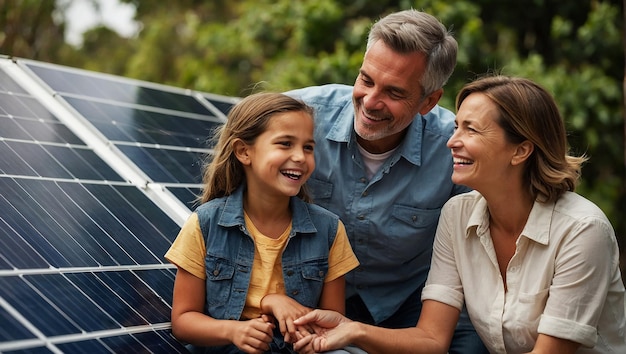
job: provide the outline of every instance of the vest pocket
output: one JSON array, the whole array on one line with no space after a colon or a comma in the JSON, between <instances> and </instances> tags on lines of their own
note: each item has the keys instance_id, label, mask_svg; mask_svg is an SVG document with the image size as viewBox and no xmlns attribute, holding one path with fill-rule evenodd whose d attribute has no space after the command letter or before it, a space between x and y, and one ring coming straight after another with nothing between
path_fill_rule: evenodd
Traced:
<instances>
[{"instance_id":1,"label":"vest pocket","mask_svg":"<svg viewBox=\"0 0 626 354\"><path fill-rule=\"evenodd\" d=\"M206 265L206 269L207 281L206 279L207 302L209 306L218 306L227 302L230 295L235 268L229 261L222 259L207 258L205 261Z\"/></svg>"},{"instance_id":2,"label":"vest pocket","mask_svg":"<svg viewBox=\"0 0 626 354\"><path fill-rule=\"evenodd\" d=\"M308 263L302 266L302 276L305 280L318 281L323 282L326 276L328 269L328 263L326 262L320 261L315 264L310 264Z\"/></svg>"},{"instance_id":3,"label":"vest pocket","mask_svg":"<svg viewBox=\"0 0 626 354\"><path fill-rule=\"evenodd\" d=\"M286 277L285 280L286 294L305 306L314 308L318 306L319 301L324 284L324 281L328 272L328 259L320 259L318 260L308 261L300 265L284 267Z\"/></svg>"}]
</instances>

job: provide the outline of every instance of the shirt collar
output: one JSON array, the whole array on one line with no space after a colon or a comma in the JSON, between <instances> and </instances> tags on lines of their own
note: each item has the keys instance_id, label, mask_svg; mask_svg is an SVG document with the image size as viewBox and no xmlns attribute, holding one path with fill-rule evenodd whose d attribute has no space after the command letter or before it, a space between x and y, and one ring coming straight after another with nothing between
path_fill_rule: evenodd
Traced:
<instances>
[{"instance_id":1,"label":"shirt collar","mask_svg":"<svg viewBox=\"0 0 626 354\"><path fill-rule=\"evenodd\" d=\"M407 133L397 151L402 156L411 163L418 166L421 165L421 154L422 138L423 122L421 114L418 113L414 118L408 129ZM356 141L356 134L354 130L354 106L351 101L343 109L327 134L326 138L333 141L347 143L350 148Z\"/></svg>"},{"instance_id":2,"label":"shirt collar","mask_svg":"<svg viewBox=\"0 0 626 354\"><path fill-rule=\"evenodd\" d=\"M245 183L242 183L231 195L227 196L218 224L225 227L241 226L245 226L245 221L243 207L243 195L245 188ZM292 211L292 233L314 233L316 230L305 201L295 196L290 198L290 207Z\"/></svg>"},{"instance_id":3,"label":"shirt collar","mask_svg":"<svg viewBox=\"0 0 626 354\"><path fill-rule=\"evenodd\" d=\"M525 226L520 235L539 243L546 245L549 243L549 232L555 203L543 203L535 201L532 208ZM466 228L466 238L473 234L471 229L475 229L475 234L479 236L484 234L489 226L489 214L486 201L481 195L479 199L476 203L468 221Z\"/></svg>"}]
</instances>

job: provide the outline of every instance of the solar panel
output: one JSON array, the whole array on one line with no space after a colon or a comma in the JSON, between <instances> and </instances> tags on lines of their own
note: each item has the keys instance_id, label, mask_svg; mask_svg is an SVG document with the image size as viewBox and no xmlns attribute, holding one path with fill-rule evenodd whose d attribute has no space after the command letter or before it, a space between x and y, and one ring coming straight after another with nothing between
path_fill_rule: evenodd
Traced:
<instances>
[{"instance_id":1,"label":"solar panel","mask_svg":"<svg viewBox=\"0 0 626 354\"><path fill-rule=\"evenodd\" d=\"M175 268L162 257L176 236L181 225L193 209L195 196L201 187L202 158L212 152L208 139L237 99L33 61L2 57L0 63L0 225L0 353L110 353L125 352L186 353L185 347L171 336L170 316Z\"/></svg>"}]
</instances>

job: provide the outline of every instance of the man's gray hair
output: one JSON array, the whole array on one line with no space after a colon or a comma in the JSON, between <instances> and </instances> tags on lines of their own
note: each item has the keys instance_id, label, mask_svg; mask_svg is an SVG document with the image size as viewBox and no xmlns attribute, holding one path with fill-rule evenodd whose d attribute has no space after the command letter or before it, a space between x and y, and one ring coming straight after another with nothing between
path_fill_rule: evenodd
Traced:
<instances>
[{"instance_id":1,"label":"man's gray hair","mask_svg":"<svg viewBox=\"0 0 626 354\"><path fill-rule=\"evenodd\" d=\"M424 12L411 9L390 14L382 18L373 25L369 33L367 44L368 51L372 45L379 40L383 40L386 46L399 53L419 52L425 54L427 63L421 82L424 97L441 88L445 85L455 68L458 45L451 32L438 20L433 16Z\"/></svg>"}]
</instances>

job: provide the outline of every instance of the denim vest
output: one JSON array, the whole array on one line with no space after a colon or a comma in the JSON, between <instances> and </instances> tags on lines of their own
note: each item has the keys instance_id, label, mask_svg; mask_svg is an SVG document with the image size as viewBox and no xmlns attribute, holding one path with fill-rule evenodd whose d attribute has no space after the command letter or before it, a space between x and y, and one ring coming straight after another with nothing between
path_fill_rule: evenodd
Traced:
<instances>
[{"instance_id":1,"label":"denim vest","mask_svg":"<svg viewBox=\"0 0 626 354\"><path fill-rule=\"evenodd\" d=\"M207 251L205 260L206 268L206 297L205 312L212 317L218 319L240 319L245 303L249 286L255 249L254 241L245 226L243 207L244 184L229 196L212 200L200 206L196 209ZM292 229L282 255L283 274L286 294L303 305L314 308L318 305L328 268L329 252L337 232L339 219L336 215L316 205L307 203L296 197L291 197L290 204L292 215Z\"/></svg>"}]
</instances>

